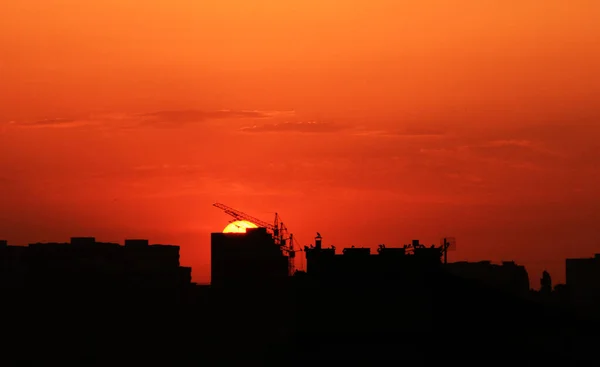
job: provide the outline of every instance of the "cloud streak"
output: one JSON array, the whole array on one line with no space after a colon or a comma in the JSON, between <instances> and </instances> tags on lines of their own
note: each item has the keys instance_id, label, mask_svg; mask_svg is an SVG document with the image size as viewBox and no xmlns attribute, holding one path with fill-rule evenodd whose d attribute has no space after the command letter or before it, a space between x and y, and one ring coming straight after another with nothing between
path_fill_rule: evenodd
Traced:
<instances>
[{"instance_id":1,"label":"cloud streak","mask_svg":"<svg viewBox=\"0 0 600 367\"><path fill-rule=\"evenodd\" d=\"M66 118L48 118L44 119L31 121L10 121L6 124L10 127L31 128L67 128L78 127L88 125L91 121Z\"/></svg>"},{"instance_id":2,"label":"cloud streak","mask_svg":"<svg viewBox=\"0 0 600 367\"><path fill-rule=\"evenodd\" d=\"M52 118L50 119L45 119L32 122L31 125L47 126L54 125L60 125L71 124L75 122L75 120L66 118Z\"/></svg>"},{"instance_id":3,"label":"cloud streak","mask_svg":"<svg viewBox=\"0 0 600 367\"><path fill-rule=\"evenodd\" d=\"M187 110L168 110L139 113L115 113L97 114L76 118L69 118L55 117L38 120L28 121L9 121L1 126L5 128L70 128L93 125L105 128L132 129L149 126L166 128L179 127L201 123L203 123L214 120L227 120L268 119L283 116L290 116L295 114L295 111L220 110L208 111L189 109Z\"/></svg>"},{"instance_id":4,"label":"cloud streak","mask_svg":"<svg viewBox=\"0 0 600 367\"><path fill-rule=\"evenodd\" d=\"M272 117L271 113L260 111L246 111L242 110L238 111L232 110L203 111L199 110L170 110L168 111L161 111L139 114L138 116L142 125L175 126L180 126L186 124L198 123L210 120L223 119L260 119Z\"/></svg>"},{"instance_id":5,"label":"cloud streak","mask_svg":"<svg viewBox=\"0 0 600 367\"><path fill-rule=\"evenodd\" d=\"M241 131L249 133L288 133L292 132L305 133L329 133L338 132L347 129L347 126L333 123L312 121L310 122L289 122L269 124L257 125L241 128Z\"/></svg>"},{"instance_id":6,"label":"cloud streak","mask_svg":"<svg viewBox=\"0 0 600 367\"><path fill-rule=\"evenodd\" d=\"M386 137L411 138L441 138L446 136L445 132L441 130L430 129L412 128L405 128L407 129L393 130L361 130L354 133L354 135L361 136Z\"/></svg>"}]
</instances>

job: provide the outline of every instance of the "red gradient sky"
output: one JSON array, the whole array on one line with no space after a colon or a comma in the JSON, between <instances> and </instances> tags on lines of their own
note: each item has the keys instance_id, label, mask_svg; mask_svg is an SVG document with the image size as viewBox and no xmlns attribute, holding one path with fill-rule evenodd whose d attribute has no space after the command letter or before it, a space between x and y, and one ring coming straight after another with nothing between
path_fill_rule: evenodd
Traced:
<instances>
[{"instance_id":1,"label":"red gradient sky","mask_svg":"<svg viewBox=\"0 0 600 367\"><path fill-rule=\"evenodd\" d=\"M544 267L550 270L556 281L564 281L564 257L586 257L600 251L600 175L597 163L600 158L600 2L593 0L480 0L476 1L324 0L225 0L203 1L181 0L22 0L3 3L0 14L0 235L13 244L65 240L74 235L90 235L104 241L121 241L127 237L144 237L156 242L181 244L183 265L193 266L194 281L209 282L209 232L222 230L230 218L210 205L217 200L269 221L277 210L303 245L310 242L318 230L328 245L351 246L401 245L417 238L430 245L446 234L457 237L458 248L450 260L514 260L527 265L534 288Z\"/></svg>"}]
</instances>

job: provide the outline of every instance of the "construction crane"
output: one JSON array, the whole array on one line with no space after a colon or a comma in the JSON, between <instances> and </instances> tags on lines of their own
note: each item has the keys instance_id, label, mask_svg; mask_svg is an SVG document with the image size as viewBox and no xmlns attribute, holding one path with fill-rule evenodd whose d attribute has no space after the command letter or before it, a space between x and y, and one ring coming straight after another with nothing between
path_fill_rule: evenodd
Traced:
<instances>
[{"instance_id":1,"label":"construction crane","mask_svg":"<svg viewBox=\"0 0 600 367\"><path fill-rule=\"evenodd\" d=\"M456 239L453 237L445 237L440 240L440 248L442 252L443 256L443 260L444 264L447 264L447 261L448 251L454 251L456 248Z\"/></svg>"},{"instance_id":2,"label":"construction crane","mask_svg":"<svg viewBox=\"0 0 600 367\"><path fill-rule=\"evenodd\" d=\"M280 216L276 212L273 223L266 222L255 217L220 203L215 203L212 205L222 210L227 214L233 217L235 221L248 221L260 227L265 228L270 232L276 245L280 247L283 252L288 255L288 274L293 275L295 268L294 262L295 256L294 244L295 240L293 234L289 233L287 228L281 220Z\"/></svg>"}]
</instances>

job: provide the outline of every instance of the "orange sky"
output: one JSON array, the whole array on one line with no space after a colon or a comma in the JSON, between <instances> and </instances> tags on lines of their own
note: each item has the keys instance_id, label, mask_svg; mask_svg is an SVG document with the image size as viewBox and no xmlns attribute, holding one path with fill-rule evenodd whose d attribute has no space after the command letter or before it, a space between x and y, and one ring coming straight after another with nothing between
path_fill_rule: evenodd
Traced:
<instances>
[{"instance_id":1,"label":"orange sky","mask_svg":"<svg viewBox=\"0 0 600 367\"><path fill-rule=\"evenodd\" d=\"M456 236L459 247L450 260L515 260L528 266L533 287L546 266L557 281L564 281L564 257L600 253L599 137L600 133L600 2L593 0L480 0L476 1L324 0L203 0L21 0L2 5L0 16L0 236L17 245L38 241L62 241L73 235L92 235L104 241L122 241L126 236L182 245L182 263L193 266L194 281L209 282L209 232L222 230L229 218L210 204L217 200L269 221L277 210L303 244L309 243L317 230L323 234L325 243L346 246L402 245L414 238L437 243L442 235Z\"/></svg>"}]
</instances>

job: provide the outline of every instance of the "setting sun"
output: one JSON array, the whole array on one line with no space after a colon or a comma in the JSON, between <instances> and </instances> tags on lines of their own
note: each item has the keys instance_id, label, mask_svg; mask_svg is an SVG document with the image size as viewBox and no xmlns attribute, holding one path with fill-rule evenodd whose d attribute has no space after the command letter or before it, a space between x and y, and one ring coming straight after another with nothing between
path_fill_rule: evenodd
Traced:
<instances>
[{"instance_id":1,"label":"setting sun","mask_svg":"<svg viewBox=\"0 0 600 367\"><path fill-rule=\"evenodd\" d=\"M247 228L258 228L258 226L251 222L244 220L240 220L242 221L235 221L230 223L223 229L223 233L245 233Z\"/></svg>"}]
</instances>

